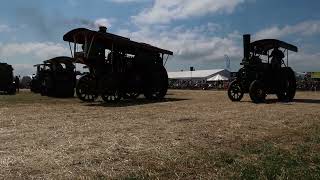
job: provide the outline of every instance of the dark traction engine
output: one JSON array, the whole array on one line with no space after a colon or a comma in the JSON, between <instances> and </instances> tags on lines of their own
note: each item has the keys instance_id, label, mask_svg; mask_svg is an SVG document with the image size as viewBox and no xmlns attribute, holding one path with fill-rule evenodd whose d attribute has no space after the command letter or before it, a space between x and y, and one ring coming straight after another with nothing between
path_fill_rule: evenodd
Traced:
<instances>
[{"instance_id":1,"label":"dark traction engine","mask_svg":"<svg viewBox=\"0 0 320 180\"><path fill-rule=\"evenodd\" d=\"M76 29L69 32L64 36L64 40L70 42L74 43L74 52L73 54L74 62L83 64L89 69L89 73L80 78L76 87L76 94L82 101L93 102L99 95L106 102L117 102L122 99L136 99L141 93L148 99L161 99L166 95L168 87L168 77L167 72L164 66L164 56L173 54L172 52L155 47L147 44L135 42L127 38L116 35L106 32L105 28L101 27L99 31L94 31L82 28ZM75 44L80 44L81 48L77 48Z\"/></svg>"},{"instance_id":2,"label":"dark traction engine","mask_svg":"<svg viewBox=\"0 0 320 180\"><path fill-rule=\"evenodd\" d=\"M231 101L240 101L243 97L245 93L249 93L251 100L256 103L264 102L268 94L276 94L280 101L292 101L294 98L296 90L296 80L294 71L288 65L288 51L290 50L296 52L299 50L296 46L274 39L265 39L256 41L251 43L250 40L250 35L244 35L244 57L242 63L241 62L242 67L237 73L236 79L229 85L228 94ZM284 62L283 58L272 57L273 52L270 55L270 51L279 52L278 48L282 48L287 54L287 63ZM263 57L268 60L262 60ZM283 54L281 50L279 54ZM279 64L274 62L279 61Z\"/></svg>"}]
</instances>

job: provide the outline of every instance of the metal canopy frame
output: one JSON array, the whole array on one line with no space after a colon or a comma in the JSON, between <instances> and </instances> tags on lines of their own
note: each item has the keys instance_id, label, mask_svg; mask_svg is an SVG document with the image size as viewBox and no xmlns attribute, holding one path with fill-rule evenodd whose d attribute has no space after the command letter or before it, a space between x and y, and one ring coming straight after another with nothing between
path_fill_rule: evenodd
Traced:
<instances>
[{"instance_id":1,"label":"metal canopy frame","mask_svg":"<svg viewBox=\"0 0 320 180\"><path fill-rule=\"evenodd\" d=\"M264 40L260 40L250 43L250 51L256 54L265 55L268 57L268 64L270 61L270 55L269 51L275 48L279 47L284 49L284 51L283 53L287 55L286 58L287 64L286 62L285 66L289 66L289 51L298 52L298 47L295 46L286 42L275 39L262 39Z\"/></svg>"},{"instance_id":2,"label":"metal canopy frame","mask_svg":"<svg viewBox=\"0 0 320 180\"><path fill-rule=\"evenodd\" d=\"M276 47L281 47L281 48L295 52L298 52L298 48L295 46L291 44L287 43L286 42L275 39L262 39L264 40L260 40L250 43L250 51L259 54L263 55L267 55L267 52L270 50L275 48Z\"/></svg>"},{"instance_id":3,"label":"metal canopy frame","mask_svg":"<svg viewBox=\"0 0 320 180\"><path fill-rule=\"evenodd\" d=\"M87 44L88 46L88 39L91 39L91 42L96 41L94 42L103 45L105 49L113 50L111 49L115 47L121 51L126 52L130 54L135 54L139 50L152 53L157 53L164 54L173 55L173 52L143 43L136 42L131 40L128 38L120 36L110 33L105 33L94 31L84 28L79 28L70 31L63 36L63 40L69 42L69 43L82 44ZM74 51L76 50L74 47Z\"/></svg>"}]
</instances>

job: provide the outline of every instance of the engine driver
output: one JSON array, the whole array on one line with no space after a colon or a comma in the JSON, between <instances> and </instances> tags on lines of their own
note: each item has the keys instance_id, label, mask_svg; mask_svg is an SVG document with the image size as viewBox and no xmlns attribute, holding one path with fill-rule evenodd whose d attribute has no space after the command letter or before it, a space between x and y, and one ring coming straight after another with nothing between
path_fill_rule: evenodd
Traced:
<instances>
[{"instance_id":1,"label":"engine driver","mask_svg":"<svg viewBox=\"0 0 320 180\"><path fill-rule=\"evenodd\" d=\"M281 68L283 58L285 57L283 52L280 49L279 51L279 47L276 47L271 54L270 57L272 57L271 62L272 67L273 69L277 69Z\"/></svg>"}]
</instances>

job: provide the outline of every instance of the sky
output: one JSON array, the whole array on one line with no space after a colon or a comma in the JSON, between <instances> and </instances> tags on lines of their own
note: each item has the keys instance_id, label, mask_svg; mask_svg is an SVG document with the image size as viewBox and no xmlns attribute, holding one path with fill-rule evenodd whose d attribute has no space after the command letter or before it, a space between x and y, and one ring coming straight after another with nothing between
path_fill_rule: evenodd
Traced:
<instances>
[{"instance_id":1,"label":"sky","mask_svg":"<svg viewBox=\"0 0 320 180\"><path fill-rule=\"evenodd\" d=\"M294 70L302 72L313 71L320 71L320 0L303 1L299 0L173 0L57 0L2 0L0 11L0 61L12 64L16 75L32 75L35 71L33 65L57 56L70 56L69 45L61 39L65 33L74 28L83 27L95 30L101 25L107 26L109 32L128 37L133 40L148 43L155 46L173 51L174 55L167 60L166 67L168 71L188 70L191 65L197 70L226 68L226 55L230 58L232 71L238 71L243 56L242 39L242 34L251 34L253 40L269 38L276 38L298 46L299 53L289 53L289 64Z\"/></svg>"}]
</instances>

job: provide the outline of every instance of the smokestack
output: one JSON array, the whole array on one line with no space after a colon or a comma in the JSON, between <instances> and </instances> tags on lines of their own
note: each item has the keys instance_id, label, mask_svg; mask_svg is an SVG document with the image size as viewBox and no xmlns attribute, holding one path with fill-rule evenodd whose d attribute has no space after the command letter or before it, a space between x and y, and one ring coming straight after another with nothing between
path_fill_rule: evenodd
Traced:
<instances>
[{"instance_id":1,"label":"smokestack","mask_svg":"<svg viewBox=\"0 0 320 180\"><path fill-rule=\"evenodd\" d=\"M107 28L104 26L100 26L99 28L99 32L106 33L107 32Z\"/></svg>"},{"instance_id":2,"label":"smokestack","mask_svg":"<svg viewBox=\"0 0 320 180\"><path fill-rule=\"evenodd\" d=\"M244 57L243 61L248 61L250 57L250 50L251 36L250 34L246 34L244 35L243 36L243 43L244 53Z\"/></svg>"}]
</instances>

